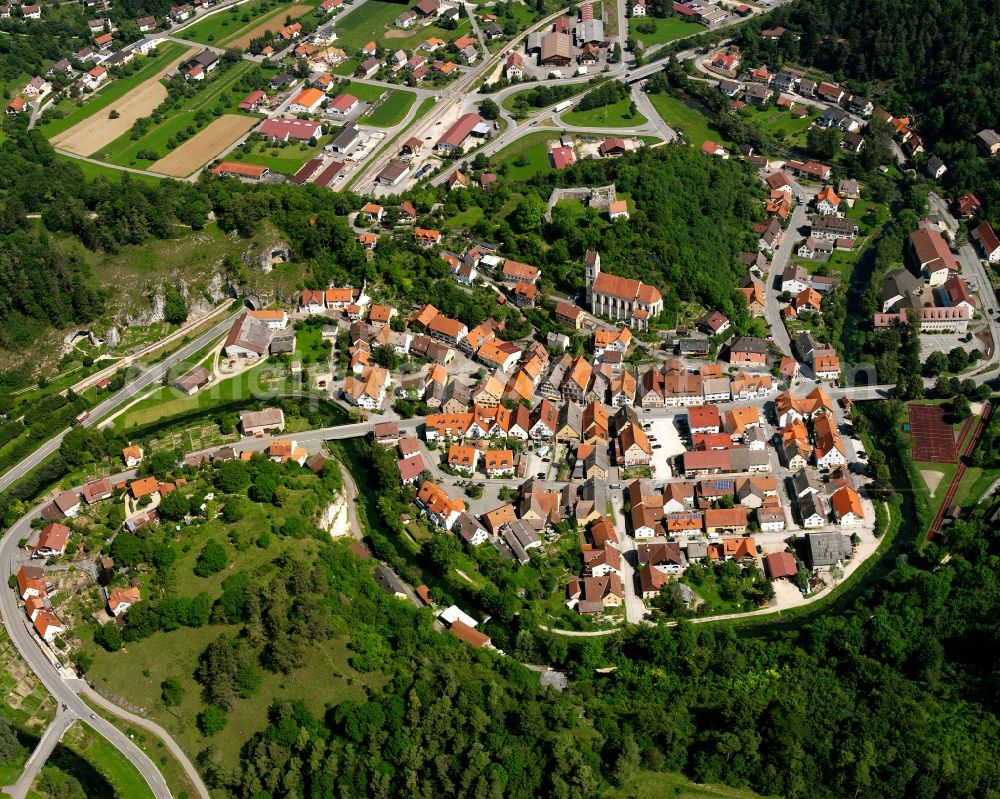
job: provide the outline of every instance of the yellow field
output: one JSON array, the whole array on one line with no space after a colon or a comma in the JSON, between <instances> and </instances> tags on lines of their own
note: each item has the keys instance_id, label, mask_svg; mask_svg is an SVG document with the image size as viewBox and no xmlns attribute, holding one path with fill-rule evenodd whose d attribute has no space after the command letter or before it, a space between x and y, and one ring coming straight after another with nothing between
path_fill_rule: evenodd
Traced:
<instances>
[{"instance_id":1,"label":"yellow field","mask_svg":"<svg viewBox=\"0 0 1000 799\"><path fill-rule=\"evenodd\" d=\"M206 128L149 167L150 171L174 177L187 177L222 152L260 120L241 115L227 114L209 124Z\"/></svg>"},{"instance_id":2,"label":"yellow field","mask_svg":"<svg viewBox=\"0 0 1000 799\"><path fill-rule=\"evenodd\" d=\"M245 50L253 40L261 36L266 32L276 32L285 26L285 19L289 16L293 19L303 16L314 8L310 5L295 5L288 9L285 13L279 14L255 27L248 32L231 41L225 43L227 47L233 47Z\"/></svg>"},{"instance_id":3,"label":"yellow field","mask_svg":"<svg viewBox=\"0 0 1000 799\"><path fill-rule=\"evenodd\" d=\"M101 111L54 137L50 142L58 149L84 156L90 156L126 133L139 118L149 115L168 95L160 79L179 63L195 54L197 50L192 48L174 60L155 76L145 81L108 108ZM115 120L107 117L113 109L119 116Z\"/></svg>"}]
</instances>

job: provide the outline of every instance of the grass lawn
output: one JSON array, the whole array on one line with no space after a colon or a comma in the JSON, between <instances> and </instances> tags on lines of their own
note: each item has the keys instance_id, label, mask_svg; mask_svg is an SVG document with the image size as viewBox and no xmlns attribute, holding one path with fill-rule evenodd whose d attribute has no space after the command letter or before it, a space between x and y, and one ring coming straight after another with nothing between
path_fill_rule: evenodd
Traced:
<instances>
[{"instance_id":1,"label":"grass lawn","mask_svg":"<svg viewBox=\"0 0 1000 799\"><path fill-rule=\"evenodd\" d=\"M334 75L341 76L352 76L361 62L360 58L354 57L356 58L347 58L335 67L332 71Z\"/></svg>"},{"instance_id":2,"label":"grass lawn","mask_svg":"<svg viewBox=\"0 0 1000 799\"><path fill-rule=\"evenodd\" d=\"M217 13L184 29L180 35L186 39L198 42L220 46L249 32L258 26L276 17L285 15L293 6L305 4L316 5L308 0L303 0L299 2L261 2L251 6L235 6L229 11Z\"/></svg>"},{"instance_id":3,"label":"grass lawn","mask_svg":"<svg viewBox=\"0 0 1000 799\"><path fill-rule=\"evenodd\" d=\"M467 17L463 13L455 30L446 30L435 25L425 27L419 23L406 30L394 27L394 21L408 6L384 0L367 0L364 4L353 9L336 24L338 38L336 45L344 50L349 55L353 55L369 41L375 40L378 45L392 51L399 49L410 51L429 38L435 37L449 42L469 32L471 25Z\"/></svg>"},{"instance_id":4,"label":"grass lawn","mask_svg":"<svg viewBox=\"0 0 1000 799\"><path fill-rule=\"evenodd\" d=\"M150 150L162 157L169 153L168 140L187 129L203 130L211 121L198 128L194 118L199 111L212 109L247 71L255 67L251 62L243 61L212 80L206 81L207 85L190 100L173 110L163 123L153 128L139 140L132 140L128 132L95 154L94 158L101 158L123 166L137 166L141 168L151 165L154 161L137 158L139 150ZM238 113L238 105L242 98L230 93L227 102L223 103L225 113ZM255 115L245 114L255 119L260 118Z\"/></svg>"},{"instance_id":5,"label":"grass lawn","mask_svg":"<svg viewBox=\"0 0 1000 799\"><path fill-rule=\"evenodd\" d=\"M914 461L914 465L920 473L928 491L931 519L938 512L957 469L957 464L939 463ZM930 486L924 473L925 471L942 473L943 476L934 491L930 491Z\"/></svg>"},{"instance_id":6,"label":"grass lawn","mask_svg":"<svg viewBox=\"0 0 1000 799\"><path fill-rule=\"evenodd\" d=\"M643 124L647 121L646 117L637 111L630 115L630 98L623 98L614 104L587 111L570 110L562 114L562 120L569 125L588 127L624 128L636 127Z\"/></svg>"},{"instance_id":7,"label":"grass lawn","mask_svg":"<svg viewBox=\"0 0 1000 799\"><path fill-rule=\"evenodd\" d=\"M505 109L512 112L516 110L514 104L517 98L522 97L534 89L530 87L522 91L513 93L504 98L501 104ZM589 83L581 83L577 84L565 84L574 89L573 93L562 99L569 99L593 88ZM529 111L533 112L539 110L529 105Z\"/></svg>"},{"instance_id":8,"label":"grass lawn","mask_svg":"<svg viewBox=\"0 0 1000 799\"><path fill-rule=\"evenodd\" d=\"M367 124L379 127L392 127L398 124L403 120L416 98L413 92L397 90L391 90L382 102L369 111L362 121ZM355 88L360 84L354 84Z\"/></svg>"},{"instance_id":9,"label":"grass lawn","mask_svg":"<svg viewBox=\"0 0 1000 799\"><path fill-rule=\"evenodd\" d=\"M747 121L778 139L787 141L805 133L813 121L814 116L798 118L793 116L790 111L780 109L774 106L761 110L747 105L738 113Z\"/></svg>"},{"instance_id":10,"label":"grass lawn","mask_svg":"<svg viewBox=\"0 0 1000 799\"><path fill-rule=\"evenodd\" d=\"M472 227L482 219L484 214L483 209L477 205L472 205L467 210L459 212L445 221L443 226L445 231L460 229L468 229Z\"/></svg>"},{"instance_id":11,"label":"grass lawn","mask_svg":"<svg viewBox=\"0 0 1000 799\"><path fill-rule=\"evenodd\" d=\"M210 624L203 627L159 632L139 642L130 642L124 650L112 654L94 646L94 663L88 675L96 684L144 709L179 742L191 758L208 745L217 751L226 767L236 767L240 746L267 721L262 711L276 701L304 700L313 713L321 717L327 704L335 704L349 698L363 699L365 686L383 686L386 677L378 673L361 675L349 666L346 636L338 636L316 644L303 653L303 665L286 675L261 671L262 683L252 698L237 701L222 732L207 740L193 723L202 706L200 687L193 678L199 659L209 643L225 635L239 635L240 626ZM270 547L263 549L253 545L239 552L227 541L227 531L233 527L215 519L185 530L175 570L176 596L192 596L203 590L213 597L220 596L222 581L230 574L244 571L265 582L279 573L282 552L291 552L304 563L315 557L319 545L310 539L273 539ZM300 512L301 504L313 496L309 488L291 491L293 499L285 509L251 504L244 520L235 527L252 535ZM231 565L221 573L202 579L193 574L193 565L205 542L211 538L225 543ZM161 683L170 676L179 679L185 688L182 704L167 711L160 697ZM119 680L122 673L130 674L130 680Z\"/></svg>"},{"instance_id":12,"label":"grass lawn","mask_svg":"<svg viewBox=\"0 0 1000 799\"><path fill-rule=\"evenodd\" d=\"M547 151L547 143L558 139L558 135L550 131L532 133L517 140L501 150L493 156L492 160L497 164L507 163L507 169L506 178L513 180L521 180L529 178L533 175L550 169Z\"/></svg>"},{"instance_id":13,"label":"grass lawn","mask_svg":"<svg viewBox=\"0 0 1000 799\"><path fill-rule=\"evenodd\" d=\"M985 493L996 480L1000 479L1000 469L984 469L976 467L968 467L964 473L955 494L954 503L959 505L974 504L978 502L983 498Z\"/></svg>"},{"instance_id":14,"label":"grass lawn","mask_svg":"<svg viewBox=\"0 0 1000 799\"><path fill-rule=\"evenodd\" d=\"M705 27L700 24L687 21L676 16L664 18L647 17L643 18L629 18L629 29L631 36L642 43L647 50L651 45L664 44L692 34L705 31ZM637 31L637 27L641 25L645 27L651 23L655 26L655 31L651 33Z\"/></svg>"},{"instance_id":15,"label":"grass lawn","mask_svg":"<svg viewBox=\"0 0 1000 799\"><path fill-rule=\"evenodd\" d=\"M126 429L133 426L148 424L163 418L198 410L202 410L225 404L283 391L287 388L284 373L277 364L266 361L232 378L214 381L210 385L192 396L187 396L170 386L164 387L139 402L115 420L115 429ZM268 379L268 375L276 369L281 371L282 377L276 380Z\"/></svg>"},{"instance_id":16,"label":"grass lawn","mask_svg":"<svg viewBox=\"0 0 1000 799\"><path fill-rule=\"evenodd\" d=\"M126 174L130 180L150 183L154 183L165 178L148 174L133 174L108 166L104 166L81 160L57 153L56 157L62 160L70 162L76 165L88 181L104 178L112 182L120 182Z\"/></svg>"},{"instance_id":17,"label":"grass lawn","mask_svg":"<svg viewBox=\"0 0 1000 799\"><path fill-rule=\"evenodd\" d=\"M100 773L114 789L117 796L139 799L153 798L153 794L147 783L135 766L115 747L108 741L80 722L76 722L64 735L59 744L79 756Z\"/></svg>"},{"instance_id":18,"label":"grass lawn","mask_svg":"<svg viewBox=\"0 0 1000 799\"><path fill-rule=\"evenodd\" d=\"M616 799L628 797L636 799L663 799L670 796L676 799L757 799L758 795L748 789L742 789L721 785L703 785L692 782L681 774L643 771L638 776L631 787L612 794Z\"/></svg>"},{"instance_id":19,"label":"grass lawn","mask_svg":"<svg viewBox=\"0 0 1000 799\"><path fill-rule=\"evenodd\" d=\"M310 159L321 153L324 145L331 137L325 135L315 146L311 146L306 142L290 142L283 144L260 141L250 145L249 152L244 152L243 147L235 149L228 157L234 160L243 161L269 167L272 172L289 175L293 174Z\"/></svg>"},{"instance_id":20,"label":"grass lawn","mask_svg":"<svg viewBox=\"0 0 1000 799\"><path fill-rule=\"evenodd\" d=\"M666 123L676 130L682 133L690 146L699 147L707 140L711 140L721 144L728 143L719 132L710 126L707 119L699 112L671 95L660 93L650 93L648 96L654 107Z\"/></svg>"},{"instance_id":21,"label":"grass lawn","mask_svg":"<svg viewBox=\"0 0 1000 799\"><path fill-rule=\"evenodd\" d=\"M183 793L190 797L194 797L196 792L181 763L169 751L161 739L146 729L133 725L127 721L106 711L100 706L85 698L84 701L100 716L114 725L125 734L154 762L166 781L172 795L179 796Z\"/></svg>"},{"instance_id":22,"label":"grass lawn","mask_svg":"<svg viewBox=\"0 0 1000 799\"><path fill-rule=\"evenodd\" d=\"M128 77L114 80L103 89L84 100L83 105L77 108L77 101L67 99L59 102L55 107L66 113L61 117L38 127L45 136L50 138L72 127L120 99L129 92L164 68L175 58L187 50L186 46L172 42L167 42L157 48L151 57L136 56L136 62L143 64L142 68Z\"/></svg>"}]
</instances>

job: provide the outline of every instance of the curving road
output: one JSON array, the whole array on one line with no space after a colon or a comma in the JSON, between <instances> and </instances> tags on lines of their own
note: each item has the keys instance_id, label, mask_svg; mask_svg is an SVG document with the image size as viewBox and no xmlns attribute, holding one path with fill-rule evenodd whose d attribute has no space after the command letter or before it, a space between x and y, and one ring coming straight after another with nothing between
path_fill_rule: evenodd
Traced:
<instances>
[{"instance_id":1,"label":"curving road","mask_svg":"<svg viewBox=\"0 0 1000 799\"><path fill-rule=\"evenodd\" d=\"M54 664L34 633L29 621L19 606L16 592L0 590L0 616L11 640L29 666L59 705L90 726L123 753L140 772L158 799L169 799L170 793L162 776L151 760L113 725L92 713ZM172 367L220 337L227 331L238 314L233 314L218 323L145 372L93 409L90 416L83 424L91 426L165 376ZM24 552L17 546L19 539L29 537L32 519L37 518L46 502L38 505L14 524L0 540L0 561L7 574L14 574L24 559ZM0 477L0 491L7 489L58 450L69 427L43 444L33 453ZM204 799L209 797L194 768L169 736L164 731L161 736L183 765ZM55 744L47 731L28 766L38 771ZM22 786L26 792L33 778L24 774L13 788L17 797ZM116 477L134 476L133 471Z\"/></svg>"},{"instance_id":2,"label":"curving road","mask_svg":"<svg viewBox=\"0 0 1000 799\"><path fill-rule=\"evenodd\" d=\"M90 411L90 416L82 425L89 427L164 377L171 367L197 352L214 340L222 336L232 325L239 312L228 317L197 337L161 362L149 368L121 390L104 401ZM38 449L0 477L0 491L4 491L58 450L65 436L71 428L66 428L48 441L41 445Z\"/></svg>"}]
</instances>

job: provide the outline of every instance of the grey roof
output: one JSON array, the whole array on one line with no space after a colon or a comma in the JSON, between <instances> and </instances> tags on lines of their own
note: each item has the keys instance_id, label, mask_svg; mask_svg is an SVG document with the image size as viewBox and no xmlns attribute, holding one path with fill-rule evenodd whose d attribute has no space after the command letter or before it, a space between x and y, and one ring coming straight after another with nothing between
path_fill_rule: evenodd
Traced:
<instances>
[{"instance_id":1,"label":"grey roof","mask_svg":"<svg viewBox=\"0 0 1000 799\"><path fill-rule=\"evenodd\" d=\"M817 349L818 345L809 331L802 331L797 337L795 343L795 349L802 360L808 360L813 351Z\"/></svg>"},{"instance_id":2,"label":"grey roof","mask_svg":"<svg viewBox=\"0 0 1000 799\"><path fill-rule=\"evenodd\" d=\"M581 492L581 499L588 501L592 501L597 511L603 513L606 509L608 498L608 484L606 480L599 480L594 478L590 478L584 482ZM601 449L599 446L594 449Z\"/></svg>"},{"instance_id":3,"label":"grey roof","mask_svg":"<svg viewBox=\"0 0 1000 799\"><path fill-rule=\"evenodd\" d=\"M204 366L196 366L181 377L176 381L177 385L186 390L199 387L205 384L211 380L211 374Z\"/></svg>"},{"instance_id":4,"label":"grey roof","mask_svg":"<svg viewBox=\"0 0 1000 799\"><path fill-rule=\"evenodd\" d=\"M792 480L794 491L796 496L801 497L806 494L819 493L819 487L815 479L808 473L806 469L801 469L792 475Z\"/></svg>"},{"instance_id":5,"label":"grey roof","mask_svg":"<svg viewBox=\"0 0 1000 799\"><path fill-rule=\"evenodd\" d=\"M582 407L574 403L570 402L562 406L559 413L558 426L559 430L567 426L579 436L582 432L582 419L583 411Z\"/></svg>"},{"instance_id":6,"label":"grey roof","mask_svg":"<svg viewBox=\"0 0 1000 799\"><path fill-rule=\"evenodd\" d=\"M284 331L275 334L270 343L269 348L270 354L280 354L285 353L290 354L295 351L296 341L296 335L294 331Z\"/></svg>"},{"instance_id":7,"label":"grey roof","mask_svg":"<svg viewBox=\"0 0 1000 799\"><path fill-rule=\"evenodd\" d=\"M688 561L707 557L708 553L708 542L701 540L688 540L686 548L686 553Z\"/></svg>"},{"instance_id":8,"label":"grey roof","mask_svg":"<svg viewBox=\"0 0 1000 799\"><path fill-rule=\"evenodd\" d=\"M823 533L810 533L806 535L809 559L813 568L832 565L852 557L852 546L848 535L837 532L825 532Z\"/></svg>"},{"instance_id":9,"label":"grey roof","mask_svg":"<svg viewBox=\"0 0 1000 799\"><path fill-rule=\"evenodd\" d=\"M526 548L539 544L541 540L540 536L530 523L524 520L519 519L508 525L511 532L522 546Z\"/></svg>"},{"instance_id":10,"label":"grey roof","mask_svg":"<svg viewBox=\"0 0 1000 799\"><path fill-rule=\"evenodd\" d=\"M244 314L234 324L225 342L224 349L234 345L263 355L267 351L271 333L270 329L266 322Z\"/></svg>"},{"instance_id":11,"label":"grey roof","mask_svg":"<svg viewBox=\"0 0 1000 799\"><path fill-rule=\"evenodd\" d=\"M859 192L858 180L851 178L844 178L838 183L837 192L839 195L849 197L858 196Z\"/></svg>"},{"instance_id":12,"label":"grey roof","mask_svg":"<svg viewBox=\"0 0 1000 799\"><path fill-rule=\"evenodd\" d=\"M240 412L241 425L245 432L248 428L267 427L275 427L284 425L284 415L282 410L278 408L265 408L258 411L246 411Z\"/></svg>"},{"instance_id":13,"label":"grey roof","mask_svg":"<svg viewBox=\"0 0 1000 799\"><path fill-rule=\"evenodd\" d=\"M741 336L731 345L731 350L740 352L767 353L767 345L766 341L758 337L746 336Z\"/></svg>"},{"instance_id":14,"label":"grey roof","mask_svg":"<svg viewBox=\"0 0 1000 799\"><path fill-rule=\"evenodd\" d=\"M678 351L680 354L693 353L708 353L710 346L707 338L689 337L678 340Z\"/></svg>"},{"instance_id":15,"label":"grey roof","mask_svg":"<svg viewBox=\"0 0 1000 799\"><path fill-rule=\"evenodd\" d=\"M504 528L501 534L505 542L516 560L522 565L529 563L530 559L527 552L510 530L509 528Z\"/></svg>"},{"instance_id":16,"label":"grey roof","mask_svg":"<svg viewBox=\"0 0 1000 799\"><path fill-rule=\"evenodd\" d=\"M574 34L578 43L597 42L605 42L605 34L603 21L599 19L589 19L581 22L576 25L574 29Z\"/></svg>"},{"instance_id":17,"label":"grey roof","mask_svg":"<svg viewBox=\"0 0 1000 799\"><path fill-rule=\"evenodd\" d=\"M382 565L375 570L374 579L379 586L388 593L393 595L400 594L407 595L406 585L396 573L387 566Z\"/></svg>"},{"instance_id":18,"label":"grey roof","mask_svg":"<svg viewBox=\"0 0 1000 799\"><path fill-rule=\"evenodd\" d=\"M985 129L977 133L977 138L985 145L989 147L1000 145L1000 133L993 129Z\"/></svg>"},{"instance_id":19,"label":"grey roof","mask_svg":"<svg viewBox=\"0 0 1000 799\"><path fill-rule=\"evenodd\" d=\"M824 519L826 518L826 513L821 494L808 493L798 498L798 504L800 516L803 521L813 515L817 515Z\"/></svg>"},{"instance_id":20,"label":"grey roof","mask_svg":"<svg viewBox=\"0 0 1000 799\"><path fill-rule=\"evenodd\" d=\"M458 402L467 407L472 403L472 387L469 385L456 380L448 383L442 398L442 404L453 399Z\"/></svg>"},{"instance_id":21,"label":"grey roof","mask_svg":"<svg viewBox=\"0 0 1000 799\"><path fill-rule=\"evenodd\" d=\"M463 511L458 517L453 528L467 543L471 541L476 534L480 531L486 532L484 527L476 520L474 516L467 511Z\"/></svg>"},{"instance_id":22,"label":"grey roof","mask_svg":"<svg viewBox=\"0 0 1000 799\"><path fill-rule=\"evenodd\" d=\"M358 130L353 123L342 128L335 138L331 142L329 146L335 150L349 149L354 143L358 137Z\"/></svg>"},{"instance_id":23,"label":"grey roof","mask_svg":"<svg viewBox=\"0 0 1000 799\"><path fill-rule=\"evenodd\" d=\"M898 268L885 274L881 283L880 294L884 309L889 303L899 302L897 298L906 299L922 285L922 281L904 268Z\"/></svg>"},{"instance_id":24,"label":"grey roof","mask_svg":"<svg viewBox=\"0 0 1000 799\"><path fill-rule=\"evenodd\" d=\"M811 216L810 223L811 230L815 233L825 233L829 232L841 235L852 236L856 235L856 225L854 221L848 218L842 218L831 216Z\"/></svg>"},{"instance_id":25,"label":"grey roof","mask_svg":"<svg viewBox=\"0 0 1000 799\"><path fill-rule=\"evenodd\" d=\"M756 468L762 467L769 464L769 455L767 449L755 450L743 447L738 447L730 450L730 462L731 470L735 472L744 472Z\"/></svg>"}]
</instances>

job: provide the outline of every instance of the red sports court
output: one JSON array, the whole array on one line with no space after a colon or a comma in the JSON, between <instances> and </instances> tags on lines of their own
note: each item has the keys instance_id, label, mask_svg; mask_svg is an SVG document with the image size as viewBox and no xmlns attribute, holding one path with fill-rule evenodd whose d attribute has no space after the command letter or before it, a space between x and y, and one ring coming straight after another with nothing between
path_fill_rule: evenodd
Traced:
<instances>
[{"instance_id":1,"label":"red sports court","mask_svg":"<svg viewBox=\"0 0 1000 799\"><path fill-rule=\"evenodd\" d=\"M908 408L909 420L909 430L912 442L912 456L914 460L945 463L956 463L958 459L957 442L952 426L945 420L945 409L939 405L912 405Z\"/></svg>"}]
</instances>

